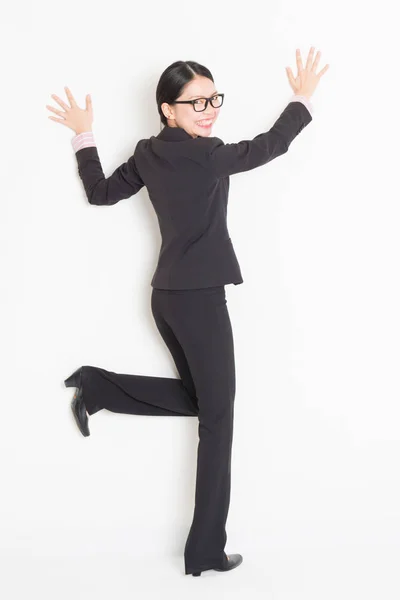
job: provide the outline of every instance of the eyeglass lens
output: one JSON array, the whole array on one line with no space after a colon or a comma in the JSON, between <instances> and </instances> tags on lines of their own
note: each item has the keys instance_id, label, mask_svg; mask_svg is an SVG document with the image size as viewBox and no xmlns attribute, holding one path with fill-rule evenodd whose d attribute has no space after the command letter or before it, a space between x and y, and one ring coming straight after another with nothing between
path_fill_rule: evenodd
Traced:
<instances>
[{"instance_id":1,"label":"eyeglass lens","mask_svg":"<svg viewBox=\"0 0 400 600\"><path fill-rule=\"evenodd\" d=\"M195 100L193 105L195 110L197 112L205 110L206 99L204 98L200 98ZM211 100L211 104L214 108L218 108L222 103L222 95L215 95Z\"/></svg>"}]
</instances>

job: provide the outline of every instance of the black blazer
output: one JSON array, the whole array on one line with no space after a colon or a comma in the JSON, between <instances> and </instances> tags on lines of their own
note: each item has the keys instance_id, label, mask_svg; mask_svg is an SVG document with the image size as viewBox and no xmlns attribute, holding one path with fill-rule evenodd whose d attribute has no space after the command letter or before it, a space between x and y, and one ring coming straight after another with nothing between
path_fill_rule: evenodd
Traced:
<instances>
[{"instance_id":1,"label":"black blazer","mask_svg":"<svg viewBox=\"0 0 400 600\"><path fill-rule=\"evenodd\" d=\"M83 147L76 152L79 176L82 180L89 203L96 205L112 205L137 193L145 185L158 219L162 241L157 266L151 282L152 287L167 289L192 289L244 282L227 227L227 209L230 175L259 167L287 152L292 141L313 118L303 102L291 100L269 131L260 134L249 140L226 144L218 137L192 137L181 127L164 127L158 135L139 140L132 156L114 171L110 177L105 178L96 147Z\"/></svg>"}]
</instances>

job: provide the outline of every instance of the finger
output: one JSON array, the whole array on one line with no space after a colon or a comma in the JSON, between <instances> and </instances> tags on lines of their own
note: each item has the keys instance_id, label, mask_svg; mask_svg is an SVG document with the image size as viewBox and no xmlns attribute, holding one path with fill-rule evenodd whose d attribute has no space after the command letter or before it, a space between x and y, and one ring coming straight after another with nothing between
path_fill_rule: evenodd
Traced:
<instances>
[{"instance_id":1,"label":"finger","mask_svg":"<svg viewBox=\"0 0 400 600\"><path fill-rule=\"evenodd\" d=\"M86 99L86 110L91 113L92 111L92 102L90 94L87 94Z\"/></svg>"},{"instance_id":2,"label":"finger","mask_svg":"<svg viewBox=\"0 0 400 600\"><path fill-rule=\"evenodd\" d=\"M71 107L77 107L77 104L71 92L67 86L64 86L65 91L69 101L70 101Z\"/></svg>"},{"instance_id":3,"label":"finger","mask_svg":"<svg viewBox=\"0 0 400 600\"><path fill-rule=\"evenodd\" d=\"M329 64L327 64L317 75L319 78L328 70L329 66Z\"/></svg>"},{"instance_id":4,"label":"finger","mask_svg":"<svg viewBox=\"0 0 400 600\"><path fill-rule=\"evenodd\" d=\"M48 116L48 118L60 123L65 124L63 125L67 125L67 123L65 119L59 119L55 117L51 116Z\"/></svg>"},{"instance_id":5,"label":"finger","mask_svg":"<svg viewBox=\"0 0 400 600\"><path fill-rule=\"evenodd\" d=\"M295 79L293 75L292 71L290 67L286 67L286 70L289 81L293 89L295 86Z\"/></svg>"},{"instance_id":6,"label":"finger","mask_svg":"<svg viewBox=\"0 0 400 600\"><path fill-rule=\"evenodd\" d=\"M311 70L315 73L318 66L321 54L321 53L319 50L317 53Z\"/></svg>"},{"instance_id":7,"label":"finger","mask_svg":"<svg viewBox=\"0 0 400 600\"><path fill-rule=\"evenodd\" d=\"M309 70L310 70L311 65L313 58L315 47L311 47L307 58L306 65L306 69Z\"/></svg>"},{"instance_id":8,"label":"finger","mask_svg":"<svg viewBox=\"0 0 400 600\"><path fill-rule=\"evenodd\" d=\"M298 73L300 73L303 69L302 59L301 57L300 50L298 49L296 49L296 64L297 62Z\"/></svg>"},{"instance_id":9,"label":"finger","mask_svg":"<svg viewBox=\"0 0 400 600\"><path fill-rule=\"evenodd\" d=\"M60 98L54 94L51 95L51 96L64 110L68 111L71 107L64 103L64 101Z\"/></svg>"},{"instance_id":10,"label":"finger","mask_svg":"<svg viewBox=\"0 0 400 600\"><path fill-rule=\"evenodd\" d=\"M64 114L60 111L56 109L50 105L46 105L47 108L51 111L60 116L64 116L65 114L64 112Z\"/></svg>"}]
</instances>

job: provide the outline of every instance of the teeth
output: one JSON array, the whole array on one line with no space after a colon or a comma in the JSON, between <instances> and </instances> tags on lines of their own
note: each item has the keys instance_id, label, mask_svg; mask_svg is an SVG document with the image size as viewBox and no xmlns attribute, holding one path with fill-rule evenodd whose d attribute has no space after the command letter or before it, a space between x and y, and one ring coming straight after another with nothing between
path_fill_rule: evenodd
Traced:
<instances>
[{"instance_id":1,"label":"teeth","mask_svg":"<svg viewBox=\"0 0 400 600\"><path fill-rule=\"evenodd\" d=\"M198 122L199 125L207 125L212 123L212 118L211 120L201 121Z\"/></svg>"}]
</instances>

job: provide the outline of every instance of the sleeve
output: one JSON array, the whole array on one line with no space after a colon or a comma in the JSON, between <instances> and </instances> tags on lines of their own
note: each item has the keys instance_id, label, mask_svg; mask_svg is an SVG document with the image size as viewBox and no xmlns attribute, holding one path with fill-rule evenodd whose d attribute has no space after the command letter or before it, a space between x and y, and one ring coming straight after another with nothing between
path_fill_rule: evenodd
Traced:
<instances>
[{"instance_id":1,"label":"sleeve","mask_svg":"<svg viewBox=\"0 0 400 600\"><path fill-rule=\"evenodd\" d=\"M266 132L259 134L252 139L243 140L237 143L231 143L225 144L220 138L214 137L208 154L209 166L217 177L226 177L241 172L247 171L263 165L282 155L287 152L292 141L312 120L312 116L309 107L312 111L311 103L305 98L296 95L296 99L292 98L272 127ZM304 101L308 102L309 109Z\"/></svg>"},{"instance_id":2,"label":"sleeve","mask_svg":"<svg viewBox=\"0 0 400 600\"><path fill-rule=\"evenodd\" d=\"M116 169L107 179L104 174L92 132L85 132L76 136L72 139L72 143L77 161L78 167L78 172L83 184L86 194L89 203L95 205L112 205L135 194L145 185L137 169L135 158L135 153L125 162Z\"/></svg>"},{"instance_id":3,"label":"sleeve","mask_svg":"<svg viewBox=\"0 0 400 600\"><path fill-rule=\"evenodd\" d=\"M310 99L305 96L295 94L290 98L289 102L295 101L299 101L303 103L307 108L309 111L311 115L313 115L314 109L313 105Z\"/></svg>"}]
</instances>

